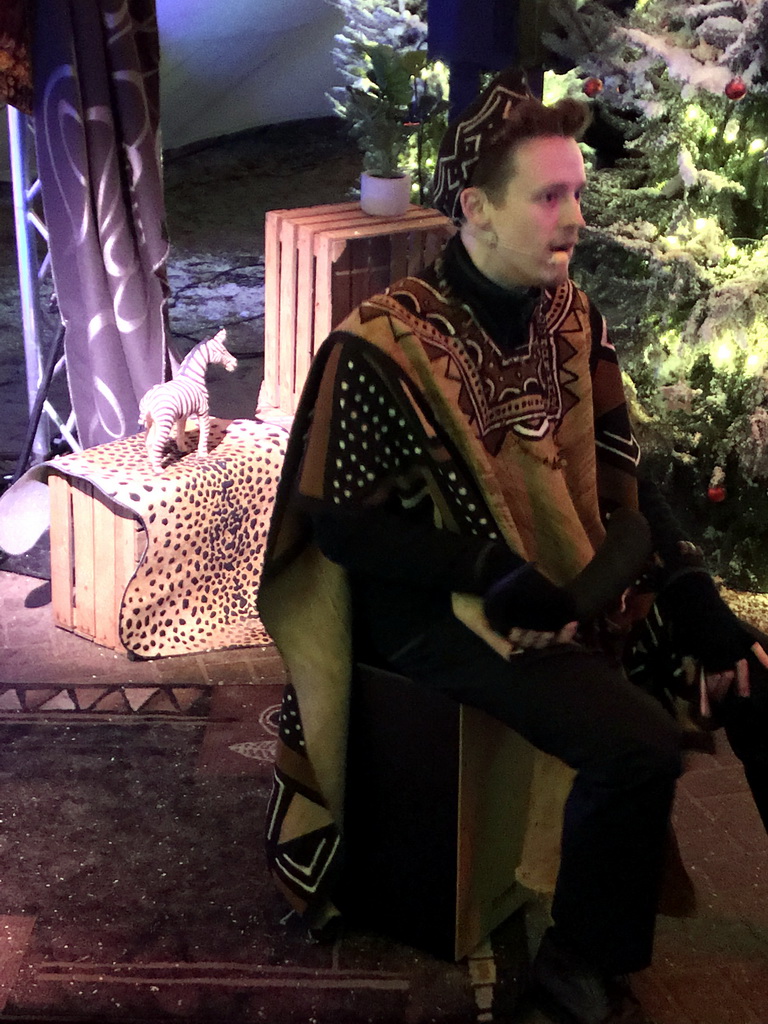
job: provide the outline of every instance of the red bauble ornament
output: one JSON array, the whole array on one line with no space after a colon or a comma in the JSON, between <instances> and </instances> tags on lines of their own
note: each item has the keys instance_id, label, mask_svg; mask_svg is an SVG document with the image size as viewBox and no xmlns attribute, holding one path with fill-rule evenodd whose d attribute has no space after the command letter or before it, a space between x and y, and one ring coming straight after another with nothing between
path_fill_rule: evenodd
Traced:
<instances>
[{"instance_id":1,"label":"red bauble ornament","mask_svg":"<svg viewBox=\"0 0 768 1024\"><path fill-rule=\"evenodd\" d=\"M592 98L600 94L604 88L603 83L599 78L591 77L584 83L583 90L588 97Z\"/></svg>"},{"instance_id":2,"label":"red bauble ornament","mask_svg":"<svg viewBox=\"0 0 768 1024\"><path fill-rule=\"evenodd\" d=\"M709 501L713 503L719 503L725 500L727 496L726 488L722 486L712 486L708 488L707 495Z\"/></svg>"},{"instance_id":3,"label":"red bauble ornament","mask_svg":"<svg viewBox=\"0 0 768 1024\"><path fill-rule=\"evenodd\" d=\"M736 101L740 100L747 94L748 89L746 84L741 77L736 77L728 82L725 88L725 95L730 99Z\"/></svg>"}]
</instances>

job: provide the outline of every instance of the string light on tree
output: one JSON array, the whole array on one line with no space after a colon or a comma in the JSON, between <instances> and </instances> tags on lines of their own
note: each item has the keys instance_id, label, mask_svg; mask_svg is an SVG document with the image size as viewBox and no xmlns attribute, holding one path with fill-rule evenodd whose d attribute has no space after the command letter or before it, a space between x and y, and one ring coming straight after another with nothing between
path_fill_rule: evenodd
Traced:
<instances>
[{"instance_id":1,"label":"string light on tree","mask_svg":"<svg viewBox=\"0 0 768 1024\"><path fill-rule=\"evenodd\" d=\"M746 360L746 365L747 369L754 372L760 368L762 361L760 356L756 353L751 353Z\"/></svg>"},{"instance_id":2,"label":"string light on tree","mask_svg":"<svg viewBox=\"0 0 768 1024\"><path fill-rule=\"evenodd\" d=\"M718 346L713 354L713 362L717 367L721 368L726 366L732 362L734 357L734 348L727 342L723 342Z\"/></svg>"}]
</instances>

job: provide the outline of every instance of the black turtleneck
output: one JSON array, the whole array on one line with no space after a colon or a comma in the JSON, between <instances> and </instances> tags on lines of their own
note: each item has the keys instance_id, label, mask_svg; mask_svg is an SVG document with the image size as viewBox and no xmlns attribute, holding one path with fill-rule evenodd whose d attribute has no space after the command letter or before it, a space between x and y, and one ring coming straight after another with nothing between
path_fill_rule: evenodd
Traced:
<instances>
[{"instance_id":1,"label":"black turtleneck","mask_svg":"<svg viewBox=\"0 0 768 1024\"><path fill-rule=\"evenodd\" d=\"M480 326L498 345L509 350L527 341L528 327L541 294L539 288L522 286L504 287L490 280L475 266L458 233L448 243L443 253L442 268L445 281L454 296L469 307Z\"/></svg>"}]
</instances>

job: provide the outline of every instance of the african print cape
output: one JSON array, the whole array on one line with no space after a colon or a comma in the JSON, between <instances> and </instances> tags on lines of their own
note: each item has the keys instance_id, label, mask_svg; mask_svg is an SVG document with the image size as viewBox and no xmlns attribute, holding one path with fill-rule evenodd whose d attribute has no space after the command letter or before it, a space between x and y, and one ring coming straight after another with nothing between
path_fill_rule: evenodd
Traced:
<instances>
[{"instance_id":1,"label":"african print cape","mask_svg":"<svg viewBox=\"0 0 768 1024\"><path fill-rule=\"evenodd\" d=\"M542 301L531 323L527 343L505 353L486 335L467 308L446 293L437 268L419 279L408 278L358 307L327 340L315 358L295 419L271 525L259 601L261 618L285 659L289 674L267 831L267 856L277 883L310 924L321 925L334 912L332 898L343 855L343 802L346 734L352 661L349 587L344 569L326 559L312 542L310 524L301 502L308 499L347 509L362 508L410 493L416 483L430 492L436 527L503 539L524 558L533 559L555 582L567 582L588 562L602 538L601 508L636 505L635 469L639 452L629 426L616 356L601 318L570 281ZM505 656L505 641L483 626L480 599L459 595L455 604L462 618ZM527 840L531 864L520 871L529 885L553 859ZM570 779L559 786L564 799Z\"/></svg>"}]
</instances>

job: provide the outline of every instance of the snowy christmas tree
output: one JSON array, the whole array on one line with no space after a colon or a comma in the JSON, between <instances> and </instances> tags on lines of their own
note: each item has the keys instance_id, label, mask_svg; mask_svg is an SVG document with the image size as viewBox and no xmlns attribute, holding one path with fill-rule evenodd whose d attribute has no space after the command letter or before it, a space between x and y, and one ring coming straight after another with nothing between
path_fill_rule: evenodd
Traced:
<instances>
[{"instance_id":1,"label":"snowy christmas tree","mask_svg":"<svg viewBox=\"0 0 768 1024\"><path fill-rule=\"evenodd\" d=\"M564 93L591 97L596 120L588 140L594 147L594 168L584 204L589 225L574 273L608 317L621 357L648 466L679 514L707 549L712 567L733 585L768 590L768 0L711 0L697 4L678 0L641 0L637 3L563 0L554 4L561 31L547 40L562 71L547 74L547 100Z\"/></svg>"}]
</instances>

